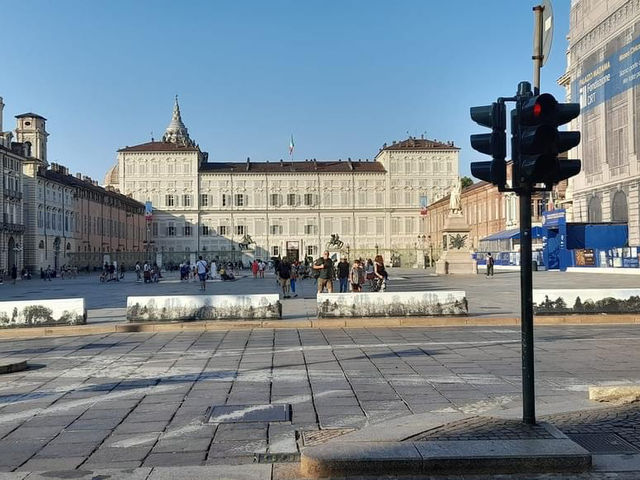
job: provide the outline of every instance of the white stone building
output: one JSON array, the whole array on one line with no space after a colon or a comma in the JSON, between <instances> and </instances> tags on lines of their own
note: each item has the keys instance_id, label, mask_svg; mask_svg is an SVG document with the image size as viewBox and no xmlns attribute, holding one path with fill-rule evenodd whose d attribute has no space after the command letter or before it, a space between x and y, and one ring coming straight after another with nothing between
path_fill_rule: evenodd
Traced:
<instances>
[{"instance_id":1,"label":"white stone building","mask_svg":"<svg viewBox=\"0 0 640 480\"><path fill-rule=\"evenodd\" d=\"M3 113L4 105L2 97L0 97L0 165L2 177L0 184L0 275L9 273L11 268L15 265L19 273L23 266L23 245L24 239L22 167L25 151L22 145L12 144L12 132L3 132Z\"/></svg>"},{"instance_id":2,"label":"white stone building","mask_svg":"<svg viewBox=\"0 0 640 480\"><path fill-rule=\"evenodd\" d=\"M208 155L189 137L176 100L171 122L161 140L119 149L116 165L108 172L105 182L141 202L152 202L153 216L150 227L153 250L159 253L163 263L178 262L202 252L207 256L247 261L251 259L285 255L302 260L308 256L317 257L334 234L343 242L341 252L350 256L372 256L378 251L388 259L392 256L405 265L414 265L418 238L424 231L419 208L447 194L458 175L459 149L452 144L413 138L382 147L373 161L350 160L326 161L307 160L303 161L230 162L208 162ZM253 241L249 249L240 247L247 234Z\"/></svg>"},{"instance_id":3,"label":"white stone building","mask_svg":"<svg viewBox=\"0 0 640 480\"><path fill-rule=\"evenodd\" d=\"M567 89L567 100L581 103L581 115L571 123L571 129L582 131L581 144L570 153L569 157L582 159L582 172L569 180L566 206L571 210L573 222L627 222L629 229L629 245L640 245L640 200L638 192L640 184L640 167L638 153L640 149L640 0L572 0L566 73L558 82Z\"/></svg>"}]
</instances>

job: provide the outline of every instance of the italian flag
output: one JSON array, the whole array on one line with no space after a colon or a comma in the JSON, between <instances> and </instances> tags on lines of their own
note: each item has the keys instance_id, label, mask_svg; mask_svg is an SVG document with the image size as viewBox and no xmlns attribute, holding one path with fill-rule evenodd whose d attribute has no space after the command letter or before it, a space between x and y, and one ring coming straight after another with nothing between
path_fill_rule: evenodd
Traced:
<instances>
[{"instance_id":1,"label":"italian flag","mask_svg":"<svg viewBox=\"0 0 640 480\"><path fill-rule=\"evenodd\" d=\"M292 155L294 148L295 147L293 135L292 134L290 138L289 149L289 154Z\"/></svg>"}]
</instances>

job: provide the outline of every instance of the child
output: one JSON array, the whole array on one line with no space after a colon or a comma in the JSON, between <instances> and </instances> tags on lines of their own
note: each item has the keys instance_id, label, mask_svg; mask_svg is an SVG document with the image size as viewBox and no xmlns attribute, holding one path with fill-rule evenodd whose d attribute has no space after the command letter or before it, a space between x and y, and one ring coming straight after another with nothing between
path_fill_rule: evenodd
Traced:
<instances>
[{"instance_id":1,"label":"child","mask_svg":"<svg viewBox=\"0 0 640 480\"><path fill-rule=\"evenodd\" d=\"M365 274L364 270L361 265L359 260L355 260L352 267L350 271L349 280L351 284L351 288L352 292L362 292L362 286L365 281Z\"/></svg>"}]
</instances>

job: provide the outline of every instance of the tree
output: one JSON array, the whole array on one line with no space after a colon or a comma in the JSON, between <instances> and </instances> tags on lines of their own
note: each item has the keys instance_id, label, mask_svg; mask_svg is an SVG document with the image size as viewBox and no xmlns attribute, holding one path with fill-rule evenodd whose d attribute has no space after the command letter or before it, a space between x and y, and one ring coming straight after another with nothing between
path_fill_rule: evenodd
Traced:
<instances>
[{"instance_id":1,"label":"tree","mask_svg":"<svg viewBox=\"0 0 640 480\"><path fill-rule=\"evenodd\" d=\"M473 185L474 182L473 179L467 176L465 176L461 178L461 186L463 190L468 187L472 185Z\"/></svg>"}]
</instances>

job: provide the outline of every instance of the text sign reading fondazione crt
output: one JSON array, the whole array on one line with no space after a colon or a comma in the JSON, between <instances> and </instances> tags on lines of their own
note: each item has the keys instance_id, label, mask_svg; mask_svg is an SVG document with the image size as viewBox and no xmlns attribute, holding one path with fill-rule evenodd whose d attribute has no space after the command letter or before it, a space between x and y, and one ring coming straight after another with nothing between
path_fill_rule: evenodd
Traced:
<instances>
[{"instance_id":1,"label":"text sign reading fondazione crt","mask_svg":"<svg viewBox=\"0 0 640 480\"><path fill-rule=\"evenodd\" d=\"M576 80L572 81L572 101L579 102L583 113L603 102L607 101L626 90L640 84L640 21L611 40L603 47L581 61L579 61Z\"/></svg>"}]
</instances>

